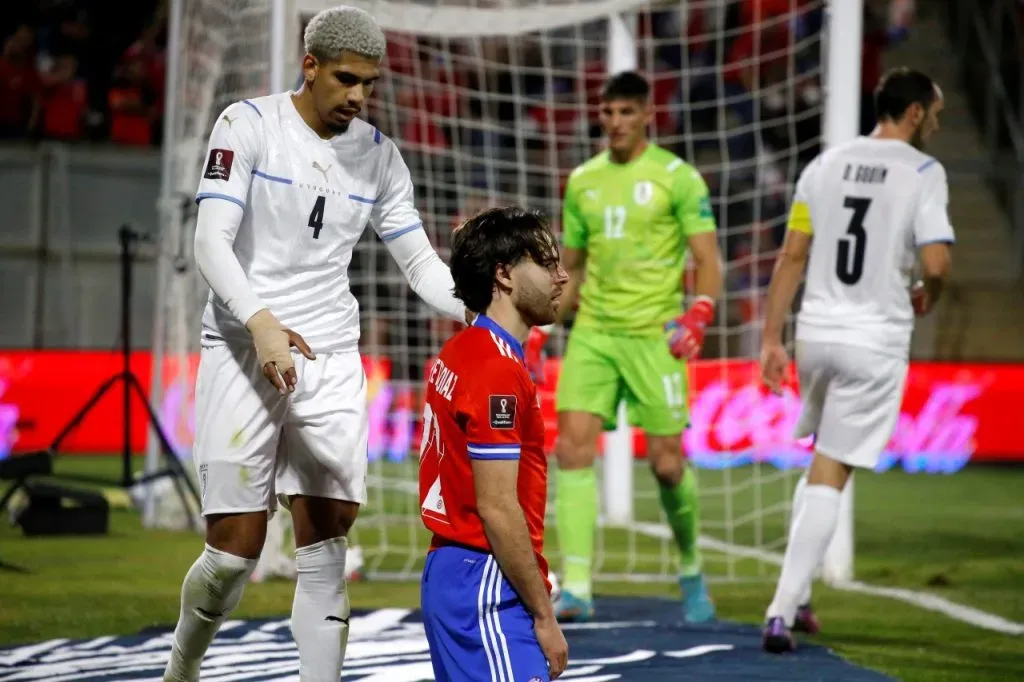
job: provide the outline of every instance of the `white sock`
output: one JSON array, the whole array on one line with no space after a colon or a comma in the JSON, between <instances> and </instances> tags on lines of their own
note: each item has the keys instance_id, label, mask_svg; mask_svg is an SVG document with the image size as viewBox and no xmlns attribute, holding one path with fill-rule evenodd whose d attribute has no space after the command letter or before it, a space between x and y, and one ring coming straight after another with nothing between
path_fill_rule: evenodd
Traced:
<instances>
[{"instance_id":1,"label":"white sock","mask_svg":"<svg viewBox=\"0 0 1024 682\"><path fill-rule=\"evenodd\" d=\"M794 522L775 596L766 613L767 618L782 616L788 626L792 626L797 608L805 594L815 569L822 559L835 530L838 518L840 490L824 485L807 485L802 492L802 504Z\"/></svg>"},{"instance_id":2,"label":"white sock","mask_svg":"<svg viewBox=\"0 0 1024 682\"><path fill-rule=\"evenodd\" d=\"M164 682L197 682L202 659L220 626L240 601L244 587L258 562L223 552L206 545L205 549L187 573L182 586L181 609L178 622L174 632L174 640L170 659L164 675Z\"/></svg>"},{"instance_id":3,"label":"white sock","mask_svg":"<svg viewBox=\"0 0 1024 682\"><path fill-rule=\"evenodd\" d=\"M345 565L347 542L346 537L337 537L296 550L297 582L291 617L291 630L300 654L299 682L337 682L340 677L348 636L349 602L345 578Z\"/></svg>"},{"instance_id":4,"label":"white sock","mask_svg":"<svg viewBox=\"0 0 1024 682\"><path fill-rule=\"evenodd\" d=\"M787 546L793 542L795 523L803 502L803 492L807 484L808 471L805 471L798 481L794 489L792 505L791 520ZM799 605L809 604L811 599L812 581L808 581L807 587L800 599Z\"/></svg>"}]
</instances>

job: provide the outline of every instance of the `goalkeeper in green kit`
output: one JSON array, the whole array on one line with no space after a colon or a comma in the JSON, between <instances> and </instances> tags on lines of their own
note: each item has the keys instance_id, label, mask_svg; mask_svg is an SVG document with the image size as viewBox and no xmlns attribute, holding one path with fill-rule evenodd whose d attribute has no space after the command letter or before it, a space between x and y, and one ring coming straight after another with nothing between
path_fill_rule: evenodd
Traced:
<instances>
[{"instance_id":1,"label":"goalkeeper in green kit","mask_svg":"<svg viewBox=\"0 0 1024 682\"><path fill-rule=\"evenodd\" d=\"M683 618L690 623L712 621L716 615L703 577L698 538L698 493L693 475L684 464L681 434L688 424L686 360L698 357L722 287L722 268L707 187L697 170L668 151L647 141L646 130L651 117L649 83L638 73L624 72L611 77L602 91L600 118L609 148L575 169L569 178L563 205L563 263L570 274L559 316L564 316L577 292L581 300L563 361L557 392L558 434L556 445L556 523L563 564L562 590L554 609L561 621L587 621L594 617L591 572L598 508L597 480L593 467L601 431L614 429L619 401L626 400L630 422L645 431L649 464L659 486L660 499L680 552L680 583L683 594ZM543 348L550 330L534 328L526 347L526 365L539 380ZM692 256L697 274L694 304L683 312L683 278L687 252Z\"/></svg>"}]
</instances>

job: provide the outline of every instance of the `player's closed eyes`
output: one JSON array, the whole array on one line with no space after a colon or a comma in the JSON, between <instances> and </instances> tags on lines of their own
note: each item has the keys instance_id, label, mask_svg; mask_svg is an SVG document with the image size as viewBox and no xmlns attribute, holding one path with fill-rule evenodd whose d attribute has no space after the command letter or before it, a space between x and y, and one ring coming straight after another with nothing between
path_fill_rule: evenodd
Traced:
<instances>
[{"instance_id":1,"label":"player's closed eyes","mask_svg":"<svg viewBox=\"0 0 1024 682\"><path fill-rule=\"evenodd\" d=\"M374 86L378 78L363 79L356 75L349 72L341 71L336 71L334 75L341 85L349 86L362 85L370 87Z\"/></svg>"}]
</instances>

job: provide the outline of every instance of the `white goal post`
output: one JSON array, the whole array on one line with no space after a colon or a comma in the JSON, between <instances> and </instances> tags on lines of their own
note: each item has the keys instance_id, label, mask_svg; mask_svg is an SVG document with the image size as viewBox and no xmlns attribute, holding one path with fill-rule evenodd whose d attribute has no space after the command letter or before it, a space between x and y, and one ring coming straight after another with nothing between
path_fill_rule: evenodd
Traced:
<instances>
[{"instance_id":1,"label":"white goal post","mask_svg":"<svg viewBox=\"0 0 1024 682\"><path fill-rule=\"evenodd\" d=\"M169 429L187 432L191 417L187 386L199 337L198 319L207 292L190 261L194 210L191 205L209 129L220 109L232 100L295 88L302 54L301 27L315 12L339 3L322 0L171 0L163 165L160 204L162 233L151 400ZM552 63L551 53L600 51L606 74L646 66L653 58L655 38L638 41L638 15L654 16L650 10L698 5L722 19L729 1L703 0L668 4L638 0L558 0L546 4L512 0L430 0L422 3L379 0L347 0L374 15L386 32L470 47L458 56L476 68L493 58L480 43L485 39L510 40L520 36L542 34L541 66L521 67L527 76L539 68L546 85L539 96L551 111L586 110L586 102L566 103L566 94L553 89L551 73L581 79L581 74L563 74L564 65ZM485 121L470 132L490 146L495 136L510 135L519 167L485 151L483 159L467 160L465 155L479 152L453 142L445 152L424 154L428 161L414 169L418 202L422 182L463 199L463 185L475 183L462 168L472 162L482 164L487 180L477 193L487 201L508 200L542 205L557 216L559 175L567 169L537 170L536 166L589 156L592 140L582 120L571 129L539 128L544 150L535 154L521 131L506 133ZM788 515L788 498L776 503L762 496L761 487L773 486L791 493L793 476L777 476L767 463L747 478L733 478L724 470L718 491L724 521L705 520L707 547L776 565L786 538L762 522L767 513ZM660 555L647 564L664 577L669 574L667 541L637 507L640 476L634 474L633 436L620 409L620 428L604 438L602 525L610 535L623 528L627 556L610 575L643 573L633 554L647 552ZM824 93L822 137L827 145L840 143L858 134L863 0L830 0L826 10L826 27L821 72ZM397 479L394 468L371 474L371 485L380 485L377 498L372 492L366 513L382 506L380 527L361 531L361 542L394 554L399 544L410 557L402 563L381 561L377 574L408 576L421 546L415 531L417 506L395 496L412 497L415 467L403 464ZM843 496L839 528L822 569L828 582L853 579L853 481ZM514 81L507 93L500 84L481 85L472 95L496 106L511 98L519 105L526 97ZM432 331L427 341L388 341L381 355L428 353L440 337ZM397 92L389 92L387 75L378 94L383 119L399 126ZM545 198L534 198L528 191L527 173L544 173ZM423 96L434 75L413 73L413 95ZM365 282L368 292L380 288L384 277L371 268ZM158 465L157 439L150 437L147 468ZM157 496L149 495L143 521L153 524ZM783 162L790 191L796 162ZM711 146L726 147L728 130L710 140ZM740 578L730 557L723 577ZM725 338L737 330L727 321L717 330ZM452 211L436 210L431 197L425 212L445 216ZM457 168L453 173L431 165L439 159ZM678 107L680 119L691 114L685 99ZM513 178L511 190L496 188L507 175ZM734 526L752 524L750 533L734 534ZM729 372L728 355L721 355L723 380ZM644 536L658 537L659 547L644 545ZM689 80L685 66L678 77Z\"/></svg>"}]
</instances>

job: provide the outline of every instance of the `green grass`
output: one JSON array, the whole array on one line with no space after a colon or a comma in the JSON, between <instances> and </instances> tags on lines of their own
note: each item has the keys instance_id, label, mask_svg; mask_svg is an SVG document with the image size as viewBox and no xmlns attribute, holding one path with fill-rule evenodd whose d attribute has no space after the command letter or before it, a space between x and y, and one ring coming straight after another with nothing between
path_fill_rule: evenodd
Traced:
<instances>
[{"instance_id":1,"label":"green grass","mask_svg":"<svg viewBox=\"0 0 1024 682\"><path fill-rule=\"evenodd\" d=\"M896 471L880 475L858 474L856 482L856 576L861 581L934 593L1020 622L1024 620L1024 469L971 468L952 476L909 475ZM153 625L172 625L177 616L180 581L203 544L199 535L145 530L134 512L114 510L108 537L23 538L18 530L0 524L0 558L30 570L30 574L0 573L0 644L15 644L57 637L77 638L132 632ZM853 661L908 681L1024 679L1024 639L981 630L897 601L842 592L815 585L815 602L826 631L818 640ZM787 518L780 504L790 494L792 479L767 468L750 467L729 472L700 472L707 532L721 540L779 549ZM415 571L426 537L407 517L416 512L416 498L399 488L411 481L411 469L391 464L376 469L394 485L372 496L355 541L365 548L386 547L367 556L376 571ZM712 590L722 618L758 624L772 593L775 568L750 560L732 561L713 553L708 556L709 572L732 580L716 582ZM612 575L645 571L671 576L674 556L666 542L619 530L604 532L603 572ZM414 607L418 602L417 583L368 581L351 585L352 603L358 607ZM285 581L249 585L237 617L278 617L289 612L293 586ZM634 584L602 581L599 593L672 596L677 588L666 583ZM57 471L101 473L116 477L116 462L106 458L61 458ZM641 466L635 471L638 520L657 520L649 477ZM777 509L763 515L753 515L755 490L762 508ZM735 495L715 494L728 485ZM733 518L731 533L725 528L724 519ZM629 562L628 542L637 558Z\"/></svg>"}]
</instances>

